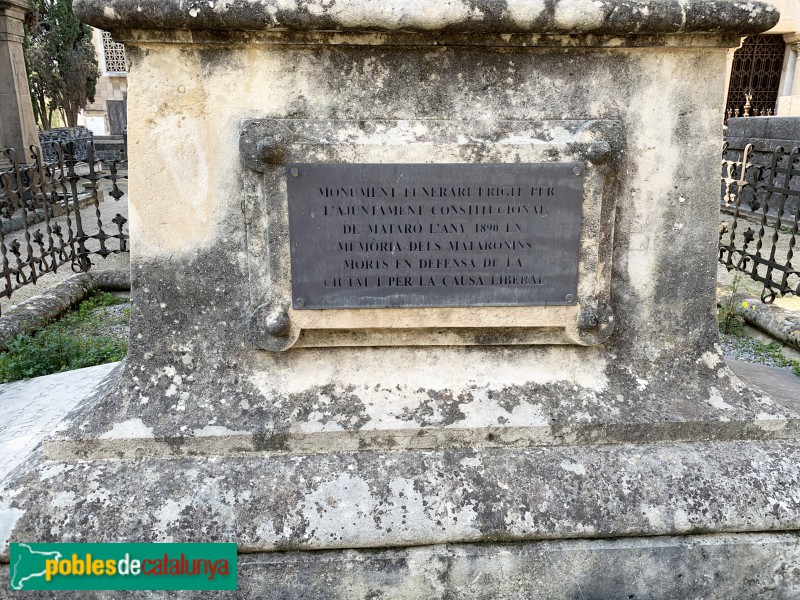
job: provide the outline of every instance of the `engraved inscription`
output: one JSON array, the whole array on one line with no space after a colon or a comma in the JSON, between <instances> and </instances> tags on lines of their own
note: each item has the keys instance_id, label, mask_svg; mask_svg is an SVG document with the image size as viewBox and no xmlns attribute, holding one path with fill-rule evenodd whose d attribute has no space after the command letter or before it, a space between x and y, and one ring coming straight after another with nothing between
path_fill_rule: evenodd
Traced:
<instances>
[{"instance_id":1,"label":"engraved inscription","mask_svg":"<svg viewBox=\"0 0 800 600\"><path fill-rule=\"evenodd\" d=\"M295 309L394 307L501 306L574 305L576 297L584 165L577 163L531 164L295 164L287 169L293 301Z\"/></svg>"}]
</instances>

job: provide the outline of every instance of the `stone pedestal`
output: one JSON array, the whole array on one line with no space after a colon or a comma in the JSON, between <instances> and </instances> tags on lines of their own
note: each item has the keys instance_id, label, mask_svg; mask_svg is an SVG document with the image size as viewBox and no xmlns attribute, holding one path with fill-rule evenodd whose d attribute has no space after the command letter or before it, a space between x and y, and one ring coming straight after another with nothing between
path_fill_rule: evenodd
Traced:
<instances>
[{"instance_id":1,"label":"stone pedestal","mask_svg":"<svg viewBox=\"0 0 800 600\"><path fill-rule=\"evenodd\" d=\"M17 149L21 154L21 159L28 154L28 148L32 145L38 145L38 137L27 78L22 45L24 37L23 22L25 15L31 8L30 0L0 0L0 147L9 147Z\"/></svg>"},{"instance_id":2,"label":"stone pedestal","mask_svg":"<svg viewBox=\"0 0 800 600\"><path fill-rule=\"evenodd\" d=\"M792 567L800 516L798 414L779 400L750 389L726 367L719 352L715 303L720 140L726 53L744 34L767 30L778 18L769 5L750 2L482 2L248 1L233 4L81 0L74 6L83 19L125 41L131 63L129 108L133 310L130 356L101 393L87 400L10 480L1 496L11 540L235 541L240 545L241 593L260 597L425 598L574 597L585 589L599 597L728 597L731 590L772 588L776 597L792 597L800 588ZM577 233L575 290L549 302L464 302L442 306L406 292L361 306L310 307L292 289L320 264L298 264L297 242L326 244L329 224L310 234L290 229L290 213L299 209L292 182L325 165L527 165L541 175L565 168L580 180L580 201L568 229ZM542 215L561 209L558 191Z\"/></svg>"}]
</instances>

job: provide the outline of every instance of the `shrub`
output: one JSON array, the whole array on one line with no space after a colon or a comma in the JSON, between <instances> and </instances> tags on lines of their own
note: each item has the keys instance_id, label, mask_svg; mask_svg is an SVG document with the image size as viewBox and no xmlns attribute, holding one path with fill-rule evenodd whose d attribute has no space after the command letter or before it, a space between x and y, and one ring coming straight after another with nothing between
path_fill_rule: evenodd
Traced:
<instances>
[{"instance_id":1,"label":"shrub","mask_svg":"<svg viewBox=\"0 0 800 600\"><path fill-rule=\"evenodd\" d=\"M114 335L104 334L100 331L106 326L127 323L129 311L122 311L121 315L106 319L104 308L125 302L108 293L100 293L85 300L74 310L34 334L18 336L9 342L7 350L0 354L0 382L4 383L118 361L125 357L127 350L127 340Z\"/></svg>"}]
</instances>

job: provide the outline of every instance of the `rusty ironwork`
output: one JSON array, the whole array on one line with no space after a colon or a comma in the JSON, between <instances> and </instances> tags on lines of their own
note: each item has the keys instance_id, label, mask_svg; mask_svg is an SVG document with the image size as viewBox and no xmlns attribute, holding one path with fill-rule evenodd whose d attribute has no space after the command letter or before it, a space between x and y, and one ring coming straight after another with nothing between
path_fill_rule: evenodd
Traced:
<instances>
[{"instance_id":1,"label":"rusty ironwork","mask_svg":"<svg viewBox=\"0 0 800 600\"><path fill-rule=\"evenodd\" d=\"M781 35L755 35L745 38L740 48L735 51L732 67L725 114L727 123L727 118L743 116L760 116L771 115L775 110L778 97L786 44Z\"/></svg>"},{"instance_id":2,"label":"rusty ironwork","mask_svg":"<svg viewBox=\"0 0 800 600\"><path fill-rule=\"evenodd\" d=\"M752 162L753 146L749 143L743 150L740 160L724 158L722 162L722 210L732 215L732 224L722 223L719 233L719 261L730 270L738 270L763 285L761 300L766 303L772 303L778 295L800 295L800 272L792 263L798 232L798 221L800 217L800 146L788 152L782 146L775 149L768 164L756 164ZM726 142L723 157L729 151Z\"/></svg>"},{"instance_id":3,"label":"rusty ironwork","mask_svg":"<svg viewBox=\"0 0 800 600\"><path fill-rule=\"evenodd\" d=\"M78 149L72 142L54 144L54 160L45 160L38 147L31 147L30 162L24 163L16 150L8 148L0 150L0 155L9 159L11 167L0 173L0 298L10 298L15 291L26 285L35 284L45 273L54 273L67 264L74 272L88 272L93 265L92 258L98 256L104 258L110 255L129 251L129 236L126 229L127 219L118 213L110 223L103 223L101 209L105 187L109 196L117 202L125 195L117 183L127 180L127 164L123 161L100 162L96 160L93 143L79 149L86 160L77 160Z\"/></svg>"}]
</instances>

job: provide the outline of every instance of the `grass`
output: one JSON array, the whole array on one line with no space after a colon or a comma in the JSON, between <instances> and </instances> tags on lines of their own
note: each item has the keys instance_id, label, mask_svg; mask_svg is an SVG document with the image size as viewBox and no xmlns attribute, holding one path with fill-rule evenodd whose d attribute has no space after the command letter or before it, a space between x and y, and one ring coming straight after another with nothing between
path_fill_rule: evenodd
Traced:
<instances>
[{"instance_id":1,"label":"grass","mask_svg":"<svg viewBox=\"0 0 800 600\"><path fill-rule=\"evenodd\" d=\"M767 343L749 337L744 331L743 328L734 328L727 339L730 344L738 351L747 355L746 361L781 368L791 368L794 374L800 377L800 361L788 358L783 354L780 343L778 341Z\"/></svg>"},{"instance_id":2,"label":"grass","mask_svg":"<svg viewBox=\"0 0 800 600\"><path fill-rule=\"evenodd\" d=\"M106 308L126 302L110 294L101 292L81 302L78 307L34 334L17 336L8 345L8 349L0 355L0 382L4 383L118 361L124 357L127 351L127 339L108 331L111 326L128 324L131 309L127 308L118 314L110 315Z\"/></svg>"},{"instance_id":3,"label":"grass","mask_svg":"<svg viewBox=\"0 0 800 600\"><path fill-rule=\"evenodd\" d=\"M718 318L720 329L724 334L737 336L743 333L744 319L737 311L737 306L738 300L737 295L739 286L741 282L741 275L737 274L733 279L730 295L722 301L718 308Z\"/></svg>"},{"instance_id":4,"label":"grass","mask_svg":"<svg viewBox=\"0 0 800 600\"><path fill-rule=\"evenodd\" d=\"M773 342L766 344L758 340L752 340L750 347L753 352L758 356L769 361L776 366L781 368L790 367L794 369L800 369L800 364L796 361L785 357L781 351L781 345L777 342Z\"/></svg>"},{"instance_id":5,"label":"grass","mask_svg":"<svg viewBox=\"0 0 800 600\"><path fill-rule=\"evenodd\" d=\"M745 320L738 311L741 308L747 309L748 305L743 301L740 307L737 293L742 278L738 274L733 278L730 294L721 301L718 308L718 318L720 331L723 335L723 344L733 348L744 360L781 368L791 368L794 374L800 377L800 361L788 358L783 354L781 344L777 341L766 343L749 337L745 331Z\"/></svg>"}]
</instances>

